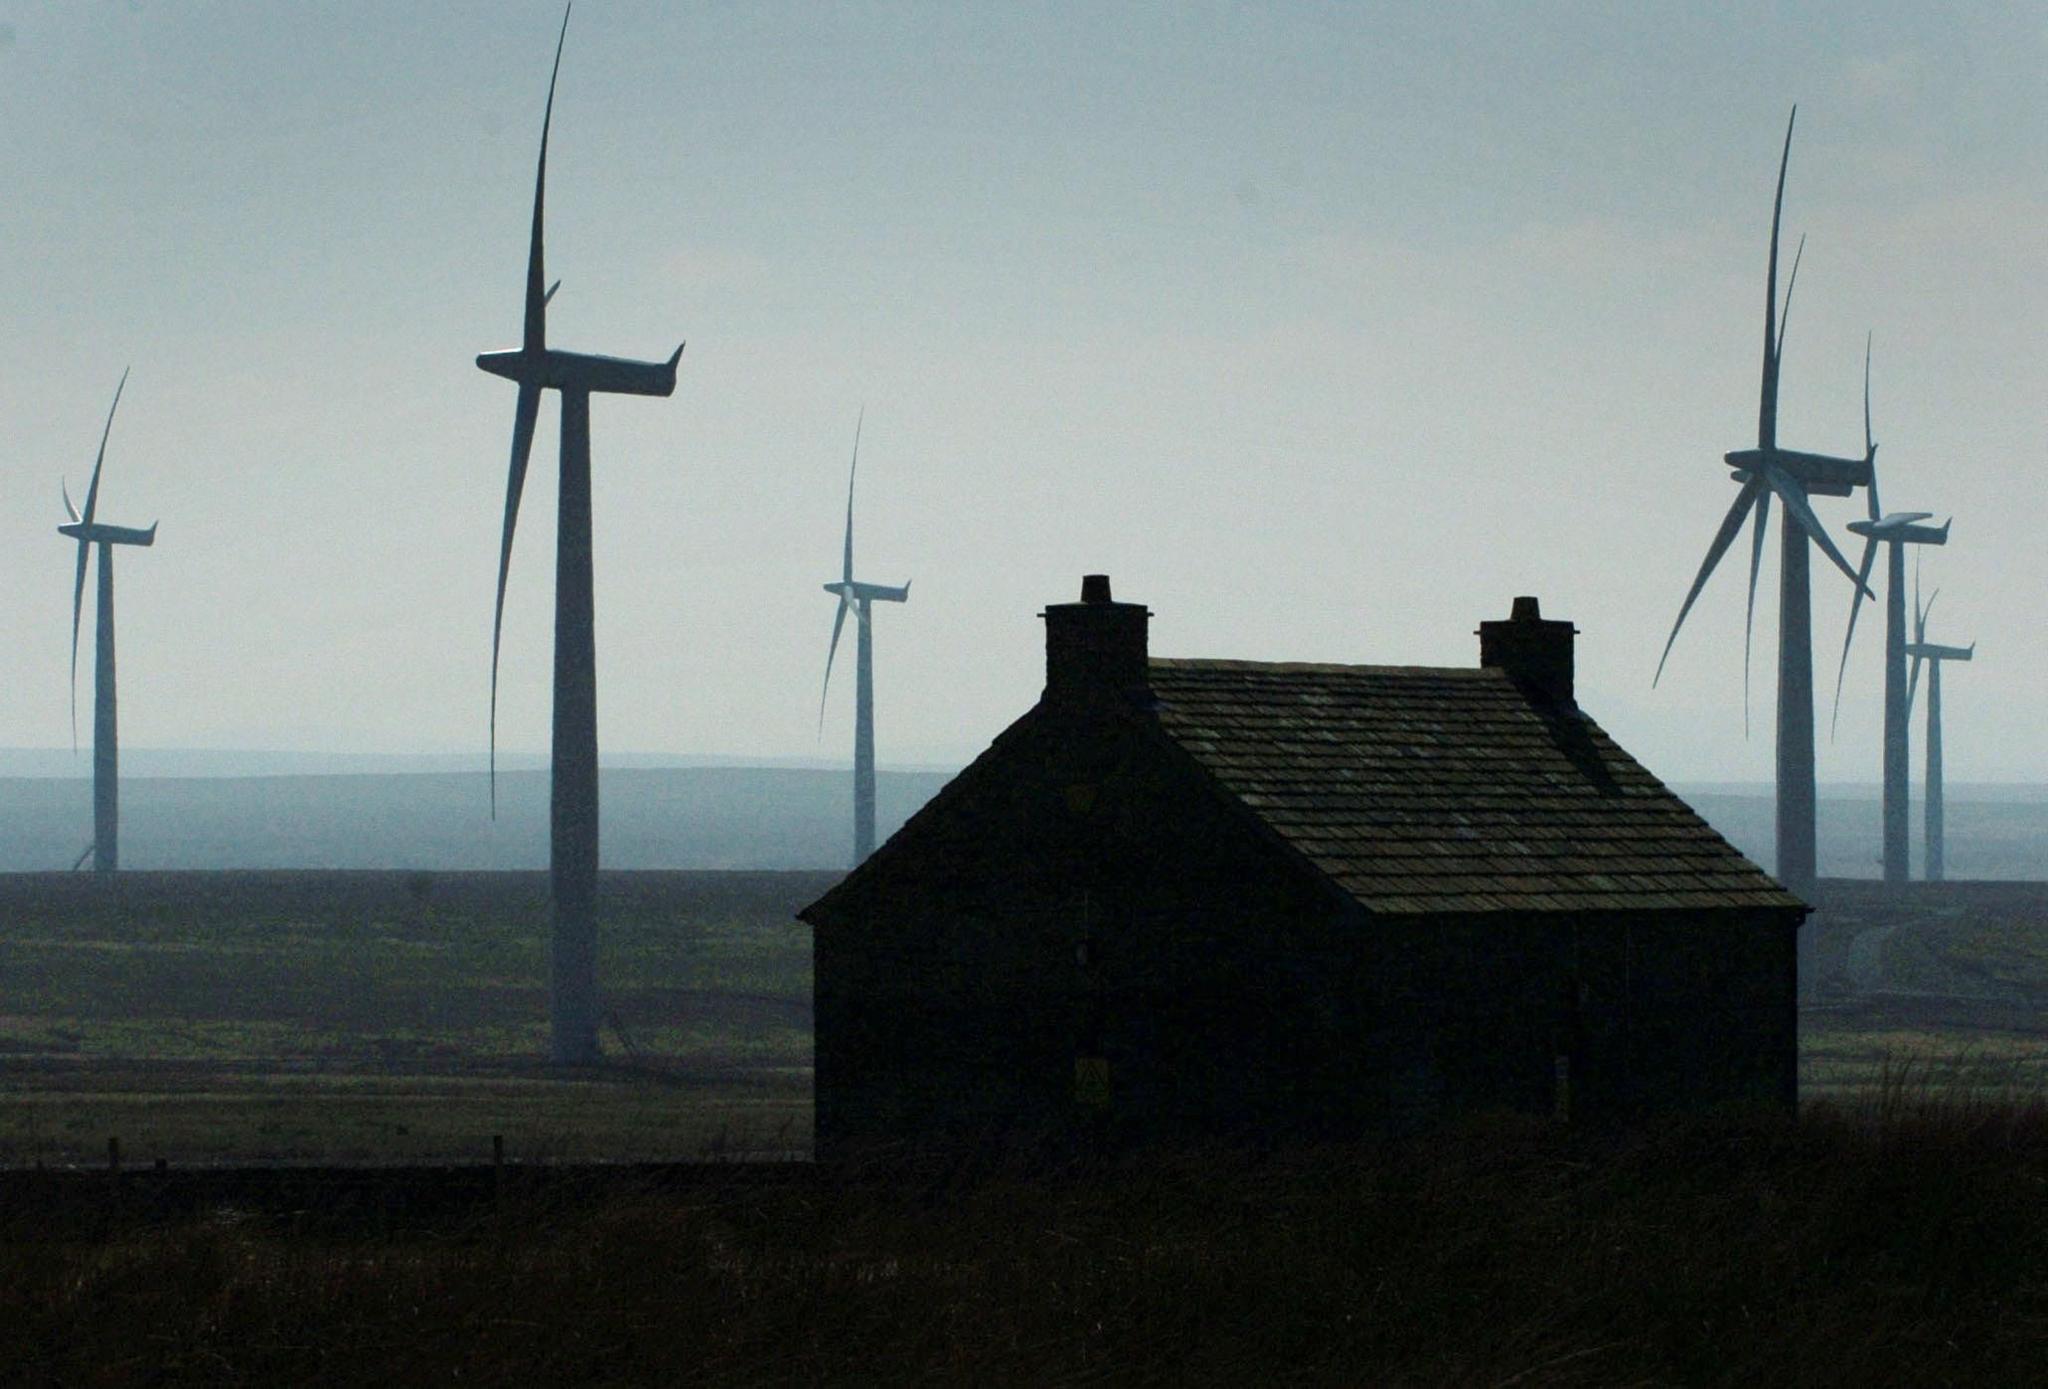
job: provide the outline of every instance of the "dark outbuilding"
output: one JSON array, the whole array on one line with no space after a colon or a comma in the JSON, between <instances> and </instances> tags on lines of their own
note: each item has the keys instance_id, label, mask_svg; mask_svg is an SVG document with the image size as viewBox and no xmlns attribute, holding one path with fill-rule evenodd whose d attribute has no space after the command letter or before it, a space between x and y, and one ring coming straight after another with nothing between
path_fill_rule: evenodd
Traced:
<instances>
[{"instance_id":1,"label":"dark outbuilding","mask_svg":"<svg viewBox=\"0 0 2048 1389\"><path fill-rule=\"evenodd\" d=\"M1510 620L1482 622L1477 669L1149 659L1145 607L1111 600L1107 578L1089 576L1080 602L1046 609L1047 683L1040 701L849 877L799 915L814 927L818 1153L1090 1129L1135 1142L1213 1137L1344 1137L1416 1126L1451 1113L1502 1107L1592 1120L1727 1102L1793 1103L1796 1084L1796 932L1808 909L1725 841L1576 707L1571 623L1542 619L1535 598L1517 598Z\"/></svg>"}]
</instances>

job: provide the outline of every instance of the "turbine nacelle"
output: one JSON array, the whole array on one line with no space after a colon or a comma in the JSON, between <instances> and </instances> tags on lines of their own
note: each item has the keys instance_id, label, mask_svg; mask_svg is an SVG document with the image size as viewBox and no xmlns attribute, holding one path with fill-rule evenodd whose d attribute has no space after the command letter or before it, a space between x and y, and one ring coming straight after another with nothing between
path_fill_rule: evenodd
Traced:
<instances>
[{"instance_id":1,"label":"turbine nacelle","mask_svg":"<svg viewBox=\"0 0 2048 1389\"><path fill-rule=\"evenodd\" d=\"M1846 529L1874 542L1942 545L1947 541L1952 520L1937 527L1919 524L1931 517L1932 513L1901 512L1889 514L1877 520L1862 520L1849 522Z\"/></svg>"},{"instance_id":2,"label":"turbine nacelle","mask_svg":"<svg viewBox=\"0 0 2048 1389\"><path fill-rule=\"evenodd\" d=\"M844 602L907 602L910 581L899 587L885 586L856 581L837 581L822 585L823 591L839 596Z\"/></svg>"},{"instance_id":3,"label":"turbine nacelle","mask_svg":"<svg viewBox=\"0 0 2048 1389\"><path fill-rule=\"evenodd\" d=\"M1870 485L1873 469L1870 458L1844 458L1800 451L1773 448L1736 450L1723 455L1725 463L1736 472L1736 479L1741 482L1762 471L1766 462L1774 463L1811 495L1849 496L1855 487Z\"/></svg>"},{"instance_id":4,"label":"turbine nacelle","mask_svg":"<svg viewBox=\"0 0 2048 1389\"><path fill-rule=\"evenodd\" d=\"M1968 647L1960 647L1922 642L1912 642L1905 647L1905 653L1916 660L1967 661L1973 659L1975 642Z\"/></svg>"},{"instance_id":5,"label":"turbine nacelle","mask_svg":"<svg viewBox=\"0 0 2048 1389\"><path fill-rule=\"evenodd\" d=\"M538 352L517 349L480 354L475 361L480 369L524 385L545 389L666 397L674 392L682 344L666 362L654 362L544 348Z\"/></svg>"},{"instance_id":6,"label":"turbine nacelle","mask_svg":"<svg viewBox=\"0 0 2048 1389\"><path fill-rule=\"evenodd\" d=\"M157 523L146 529L115 526L97 522L76 521L57 527L58 533L77 540L83 544L106 544L140 546L152 546L157 530Z\"/></svg>"}]
</instances>

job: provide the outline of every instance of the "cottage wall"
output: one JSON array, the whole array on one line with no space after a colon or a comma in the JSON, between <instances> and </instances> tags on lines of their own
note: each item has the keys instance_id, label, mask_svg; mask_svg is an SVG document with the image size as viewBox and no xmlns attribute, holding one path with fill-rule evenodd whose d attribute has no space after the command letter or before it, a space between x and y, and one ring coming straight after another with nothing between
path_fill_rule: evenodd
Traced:
<instances>
[{"instance_id":1,"label":"cottage wall","mask_svg":"<svg viewBox=\"0 0 2048 1389\"><path fill-rule=\"evenodd\" d=\"M911 827L896 848L911 860L879 874L816 930L817 1123L821 1155L875 1145L1098 1125L1137 1137L1267 1130L1322 1111L1359 1082L1337 1038L1359 1027L1358 961L1338 948L1339 899L1294 869L1279 849L1137 718L1090 719L1041 708L999 744L999 771L954 788L941 826ZM1108 1104L1076 1097L1076 1062L1088 1058L1107 1062Z\"/></svg>"},{"instance_id":2,"label":"cottage wall","mask_svg":"<svg viewBox=\"0 0 2048 1389\"><path fill-rule=\"evenodd\" d=\"M1566 915L1505 914L1387 921L1376 1005L1380 1028L1368 1044L1387 1058L1390 1110L1397 1125L1423 1122L1447 1112L1493 1108L1566 1112L1576 1121L1623 1117L1648 1110L1732 1103L1791 1104L1796 1096L1796 911L1673 911Z\"/></svg>"}]
</instances>

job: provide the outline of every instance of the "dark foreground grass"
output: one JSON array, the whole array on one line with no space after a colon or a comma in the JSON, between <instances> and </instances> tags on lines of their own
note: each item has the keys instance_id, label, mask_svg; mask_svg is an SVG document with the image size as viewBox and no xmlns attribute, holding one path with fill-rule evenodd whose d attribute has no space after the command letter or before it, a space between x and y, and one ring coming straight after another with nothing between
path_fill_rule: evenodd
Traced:
<instances>
[{"instance_id":1,"label":"dark foreground grass","mask_svg":"<svg viewBox=\"0 0 2048 1389\"><path fill-rule=\"evenodd\" d=\"M929 1165L910 1176L797 1170L778 1180L702 1177L671 1187L585 1192L377 1232L298 1234L276 1213L86 1230L16 1212L0 1231L0 1353L9 1383L757 1383L2038 1384L2048 1363L2048 1108L1896 1095L1858 1110L1818 1106L1798 1120L1733 1114L1601 1138L1508 1120L1373 1149L1149 1155L1054 1169Z\"/></svg>"}]
</instances>

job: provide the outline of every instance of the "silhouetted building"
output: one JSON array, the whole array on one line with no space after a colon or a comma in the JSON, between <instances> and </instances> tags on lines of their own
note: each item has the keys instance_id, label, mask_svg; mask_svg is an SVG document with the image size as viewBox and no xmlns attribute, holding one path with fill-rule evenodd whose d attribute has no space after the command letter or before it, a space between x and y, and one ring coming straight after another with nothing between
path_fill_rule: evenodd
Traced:
<instances>
[{"instance_id":1,"label":"silhouetted building","mask_svg":"<svg viewBox=\"0 0 2048 1389\"><path fill-rule=\"evenodd\" d=\"M1134 1141L1232 1135L1333 1137L1417 1125L1452 1111L1500 1107L1598 1117L1735 1100L1791 1104L1796 1092L1795 934L1808 909L1734 849L1575 706L1572 624L1542 619L1535 598L1516 599L1511 620L1483 622L1478 669L1149 659L1145 607L1112 601L1106 576L1087 577L1081 602L1047 607L1047 676L1042 698L876 853L799 917L814 926L817 1126L821 1157L878 1144L984 1138L1085 1124Z\"/></svg>"}]
</instances>

